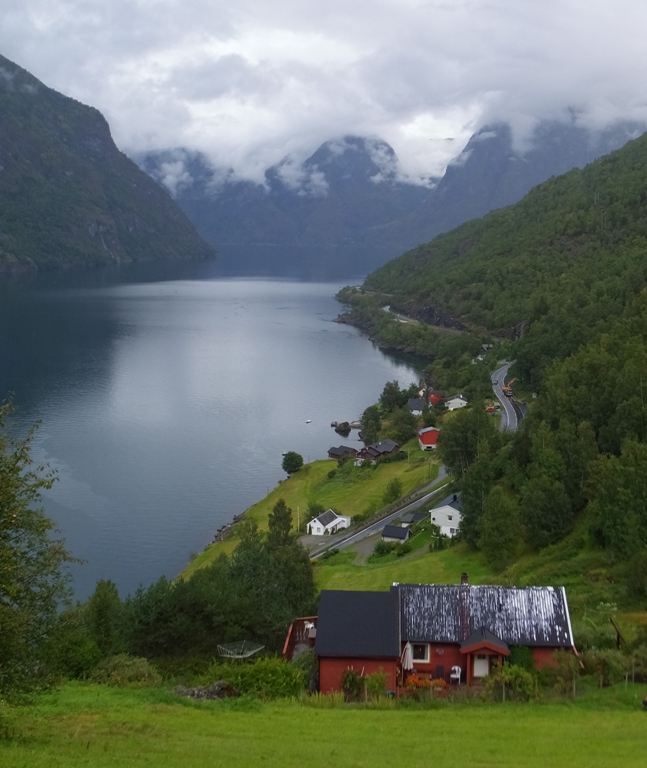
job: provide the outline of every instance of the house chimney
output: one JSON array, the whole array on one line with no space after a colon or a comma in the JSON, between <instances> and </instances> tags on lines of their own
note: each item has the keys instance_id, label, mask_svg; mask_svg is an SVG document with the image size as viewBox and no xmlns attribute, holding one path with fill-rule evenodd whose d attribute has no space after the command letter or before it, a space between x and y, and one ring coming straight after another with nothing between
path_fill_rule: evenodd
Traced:
<instances>
[{"instance_id":1,"label":"house chimney","mask_svg":"<svg viewBox=\"0 0 647 768\"><path fill-rule=\"evenodd\" d=\"M468 585L469 581L468 580L468 573L466 572L462 572L461 575L461 585Z\"/></svg>"},{"instance_id":2,"label":"house chimney","mask_svg":"<svg viewBox=\"0 0 647 768\"><path fill-rule=\"evenodd\" d=\"M453 494L452 501L455 502L457 501L457 495L455 494Z\"/></svg>"}]
</instances>

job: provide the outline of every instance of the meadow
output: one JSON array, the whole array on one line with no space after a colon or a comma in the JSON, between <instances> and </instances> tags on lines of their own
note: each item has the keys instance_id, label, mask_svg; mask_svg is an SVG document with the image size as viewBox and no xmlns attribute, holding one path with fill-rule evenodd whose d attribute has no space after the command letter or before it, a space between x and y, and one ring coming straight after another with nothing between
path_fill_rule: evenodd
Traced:
<instances>
[{"instance_id":1,"label":"meadow","mask_svg":"<svg viewBox=\"0 0 647 768\"><path fill-rule=\"evenodd\" d=\"M647 716L640 705L646 686L619 686L601 691L590 691L574 702L539 704L454 704L434 709L361 709L345 705L332 709L311 708L295 701L269 702L242 699L225 702L196 702L180 699L169 689L129 690L70 682L58 691L40 695L32 706L4 711L5 737L0 740L0 764L5 768L63 768L67 766L185 768L222 765L231 768L258 766L359 768L363 766L418 766L500 768L577 768L643 767L645 760L645 731Z\"/></svg>"}]
</instances>

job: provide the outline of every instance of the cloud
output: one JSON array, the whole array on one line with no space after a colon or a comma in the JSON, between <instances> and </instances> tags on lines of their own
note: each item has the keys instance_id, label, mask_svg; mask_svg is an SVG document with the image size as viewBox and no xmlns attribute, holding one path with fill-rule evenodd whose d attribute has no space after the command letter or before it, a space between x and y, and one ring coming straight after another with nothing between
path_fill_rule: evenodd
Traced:
<instances>
[{"instance_id":1,"label":"cloud","mask_svg":"<svg viewBox=\"0 0 647 768\"><path fill-rule=\"evenodd\" d=\"M647 5L634 0L544 0L534 3L512 0L361 0L351 4L337 0L274 0L270 3L253 0L69 0L3 0L0 51L54 88L101 109L109 121L117 144L128 153L181 146L205 152L216 167L233 168L237 176L262 182L264 170L290 154L296 165L330 137L350 134L382 137L394 147L400 160L398 175L424 183L460 154L471 134L481 126L499 121L511 122L516 148L525 147L539 119L569 120L597 130L620 118L647 121L647 58L644 54L643 30L647 27ZM385 164L384 179L397 172Z\"/></svg>"},{"instance_id":2,"label":"cloud","mask_svg":"<svg viewBox=\"0 0 647 768\"><path fill-rule=\"evenodd\" d=\"M296 191L299 196L316 197L324 197L328 194L329 186L324 174L316 165L311 168L305 168L299 158L291 156L282 160L274 169L276 175L289 190Z\"/></svg>"}]
</instances>

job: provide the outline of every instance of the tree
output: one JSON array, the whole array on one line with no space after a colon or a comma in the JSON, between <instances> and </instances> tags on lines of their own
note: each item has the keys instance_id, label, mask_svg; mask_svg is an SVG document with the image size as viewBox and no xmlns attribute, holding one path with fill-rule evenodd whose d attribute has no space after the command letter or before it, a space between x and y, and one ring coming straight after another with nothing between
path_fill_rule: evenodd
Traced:
<instances>
[{"instance_id":1,"label":"tree","mask_svg":"<svg viewBox=\"0 0 647 768\"><path fill-rule=\"evenodd\" d=\"M481 519L480 526L481 536L479 544L489 563L495 570L500 571L507 567L515 558L519 551L521 543L521 528L516 504L501 486L494 486L489 493L485 505L485 510Z\"/></svg>"},{"instance_id":2,"label":"tree","mask_svg":"<svg viewBox=\"0 0 647 768\"><path fill-rule=\"evenodd\" d=\"M389 436L401 445L407 441L416 434L416 420L414 416L408 408L397 408L392 414L389 432Z\"/></svg>"},{"instance_id":3,"label":"tree","mask_svg":"<svg viewBox=\"0 0 647 768\"><path fill-rule=\"evenodd\" d=\"M525 528L527 541L532 546L539 549L559 541L568 532L573 516L570 500L562 483L552 479L548 476L543 475L532 478L523 488L521 499L521 517Z\"/></svg>"},{"instance_id":4,"label":"tree","mask_svg":"<svg viewBox=\"0 0 647 768\"><path fill-rule=\"evenodd\" d=\"M96 643L104 656L114 655L123 651L123 644L121 634L121 629L123 608L116 585L112 581L100 579L97 583L94 593L90 598L87 605L87 617L91 637Z\"/></svg>"},{"instance_id":5,"label":"tree","mask_svg":"<svg viewBox=\"0 0 647 768\"><path fill-rule=\"evenodd\" d=\"M396 477L390 480L385 490L383 497L383 503L387 505L397 500L402 495L402 481Z\"/></svg>"},{"instance_id":6,"label":"tree","mask_svg":"<svg viewBox=\"0 0 647 768\"><path fill-rule=\"evenodd\" d=\"M379 432L381 428L381 421L378 407L375 405L368 407L363 413L361 419L361 435L363 442L367 445L377 442L379 438Z\"/></svg>"},{"instance_id":7,"label":"tree","mask_svg":"<svg viewBox=\"0 0 647 768\"><path fill-rule=\"evenodd\" d=\"M399 383L398 381L392 381L385 384L383 391L380 397L380 402L385 412L390 412L397 408L402 407L407 401L409 392L400 390Z\"/></svg>"},{"instance_id":8,"label":"tree","mask_svg":"<svg viewBox=\"0 0 647 768\"><path fill-rule=\"evenodd\" d=\"M65 564L74 560L67 551L62 540L49 537L54 525L39 507L41 491L51 488L56 478L54 472L45 466L34 466L30 451L37 424L28 431L26 438L16 439L3 434L6 420L14 410L10 402L0 406L0 628L0 695L27 688L35 682L34 677L42 668L39 662L47 641L57 626L57 611L60 605L69 599L68 576L64 569Z\"/></svg>"},{"instance_id":9,"label":"tree","mask_svg":"<svg viewBox=\"0 0 647 768\"><path fill-rule=\"evenodd\" d=\"M283 456L282 466L283 470L289 475L296 473L303 466L304 462L303 457L299 454L293 451L289 451Z\"/></svg>"},{"instance_id":10,"label":"tree","mask_svg":"<svg viewBox=\"0 0 647 768\"><path fill-rule=\"evenodd\" d=\"M455 416L444 425L439 437L438 445L444 462L452 474L460 478L467 472L471 465L479 456L485 447L498 447L499 439L494 424L482 408L461 409Z\"/></svg>"},{"instance_id":11,"label":"tree","mask_svg":"<svg viewBox=\"0 0 647 768\"><path fill-rule=\"evenodd\" d=\"M292 515L292 510L287 506L285 501L282 498L277 501L268 517L268 533L267 540L269 549L275 549L279 547L288 545L291 541Z\"/></svg>"}]
</instances>

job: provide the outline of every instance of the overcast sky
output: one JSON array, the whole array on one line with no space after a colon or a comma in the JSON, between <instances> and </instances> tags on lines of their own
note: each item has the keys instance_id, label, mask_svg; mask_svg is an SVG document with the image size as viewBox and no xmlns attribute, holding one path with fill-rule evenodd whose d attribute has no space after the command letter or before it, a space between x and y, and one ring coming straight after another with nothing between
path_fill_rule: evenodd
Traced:
<instances>
[{"instance_id":1,"label":"overcast sky","mask_svg":"<svg viewBox=\"0 0 647 768\"><path fill-rule=\"evenodd\" d=\"M182 146L205 151L217 165L234 168L238 176L261 179L262 171L291 152L304 159L325 140L347 134L381 136L395 148L405 172L412 177L441 174L448 160L460 151L472 131L496 118L510 121L521 146L538 118L564 118L572 108L584 125L601 126L621 117L647 120L647 2L640 0L331 0L11 0L1 0L0 52L52 87L100 109L109 120L117 146L127 152Z\"/></svg>"}]
</instances>

